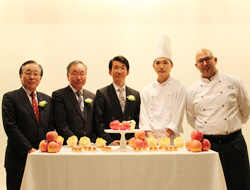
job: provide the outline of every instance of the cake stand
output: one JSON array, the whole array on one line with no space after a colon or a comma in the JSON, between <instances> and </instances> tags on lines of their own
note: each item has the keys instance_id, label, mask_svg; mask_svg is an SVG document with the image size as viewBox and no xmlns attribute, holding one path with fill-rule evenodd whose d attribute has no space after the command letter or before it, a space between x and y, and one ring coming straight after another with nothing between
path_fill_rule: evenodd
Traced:
<instances>
[{"instance_id":1,"label":"cake stand","mask_svg":"<svg viewBox=\"0 0 250 190\"><path fill-rule=\"evenodd\" d=\"M107 130L103 130L107 133L119 133L121 134L120 143L120 147L116 150L119 151L124 152L129 151L131 150L127 148L125 134L128 133L133 133L137 132L142 131L141 129L127 130L119 130L105 129Z\"/></svg>"}]
</instances>

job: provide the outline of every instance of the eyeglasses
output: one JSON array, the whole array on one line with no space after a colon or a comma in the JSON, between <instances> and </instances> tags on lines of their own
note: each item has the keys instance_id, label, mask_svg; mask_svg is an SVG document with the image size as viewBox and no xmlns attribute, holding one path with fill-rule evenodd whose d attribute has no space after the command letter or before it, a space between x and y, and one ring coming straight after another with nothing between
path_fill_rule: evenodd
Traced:
<instances>
[{"instance_id":1,"label":"eyeglasses","mask_svg":"<svg viewBox=\"0 0 250 190\"><path fill-rule=\"evenodd\" d=\"M205 59L200 59L196 61L196 62L201 65L205 62L204 61L207 63L210 63L212 59L213 58L215 57L210 56L208 57L203 58Z\"/></svg>"},{"instance_id":2,"label":"eyeglasses","mask_svg":"<svg viewBox=\"0 0 250 190\"><path fill-rule=\"evenodd\" d=\"M84 73L76 74L78 73L72 73L71 76L75 78L77 78L79 75L82 79L85 75Z\"/></svg>"},{"instance_id":3,"label":"eyeglasses","mask_svg":"<svg viewBox=\"0 0 250 190\"><path fill-rule=\"evenodd\" d=\"M33 76L34 77L39 77L40 76L39 73L38 73L24 72L26 73L23 73L29 77Z\"/></svg>"}]
</instances>

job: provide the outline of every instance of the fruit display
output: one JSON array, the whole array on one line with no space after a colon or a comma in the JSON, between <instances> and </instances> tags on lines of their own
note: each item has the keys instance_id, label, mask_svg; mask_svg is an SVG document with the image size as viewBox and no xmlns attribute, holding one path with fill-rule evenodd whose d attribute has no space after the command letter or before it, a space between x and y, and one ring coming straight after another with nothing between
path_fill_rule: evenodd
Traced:
<instances>
[{"instance_id":1,"label":"fruit display","mask_svg":"<svg viewBox=\"0 0 250 190\"><path fill-rule=\"evenodd\" d=\"M191 140L186 141L185 146L188 151L195 152L208 151L211 147L210 141L207 139L203 139L203 133L197 130L193 130L195 131L192 131L191 136Z\"/></svg>"},{"instance_id":2,"label":"fruit display","mask_svg":"<svg viewBox=\"0 0 250 190\"><path fill-rule=\"evenodd\" d=\"M139 132L135 132L134 135L135 137L129 139L129 145L132 147L137 147L135 148L140 147L142 147L140 148L149 146L147 144L147 139L145 139L145 131L137 131Z\"/></svg>"},{"instance_id":3,"label":"fruit display","mask_svg":"<svg viewBox=\"0 0 250 190\"><path fill-rule=\"evenodd\" d=\"M116 130L134 130L135 128L136 122L134 120L124 121L121 122L117 120L115 120L111 122L110 123L109 125L111 129Z\"/></svg>"},{"instance_id":4,"label":"fruit display","mask_svg":"<svg viewBox=\"0 0 250 190\"><path fill-rule=\"evenodd\" d=\"M39 149L41 152L45 152L54 153L59 152L61 148L63 143L62 138L58 139L58 133L55 131L50 131L48 132L47 132L46 136L46 140L42 140L39 144Z\"/></svg>"}]
</instances>

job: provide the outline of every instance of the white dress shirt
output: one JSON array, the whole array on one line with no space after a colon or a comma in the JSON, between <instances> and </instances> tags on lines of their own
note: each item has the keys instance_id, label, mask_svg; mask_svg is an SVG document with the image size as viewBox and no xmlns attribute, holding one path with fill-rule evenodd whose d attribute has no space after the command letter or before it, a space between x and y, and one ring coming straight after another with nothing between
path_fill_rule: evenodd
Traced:
<instances>
[{"instance_id":1,"label":"white dress shirt","mask_svg":"<svg viewBox=\"0 0 250 190\"><path fill-rule=\"evenodd\" d=\"M180 135L180 132L183 132L182 123L185 109L186 105L186 87L181 83L177 80L171 77L167 81L160 83L156 81L150 84L143 89L142 94L140 114L139 125L140 129L147 131L151 131L156 138L161 138L165 134L168 129L170 129L175 133L171 137L173 140L175 137Z\"/></svg>"},{"instance_id":2,"label":"white dress shirt","mask_svg":"<svg viewBox=\"0 0 250 190\"><path fill-rule=\"evenodd\" d=\"M119 89L120 87L114 83L113 84L113 85L115 89L118 99L119 99L119 92L120 94ZM126 102L126 88L125 84L121 87L124 89L123 92L123 96L125 99Z\"/></svg>"},{"instance_id":3,"label":"white dress shirt","mask_svg":"<svg viewBox=\"0 0 250 190\"><path fill-rule=\"evenodd\" d=\"M241 79L237 77L232 76L218 72L218 73L209 80L205 78L202 78L192 85L188 91L187 100L187 120L190 125L195 129L200 131L207 135L224 135L232 133L242 128L242 124L246 123L249 117L250 111L250 106L248 94Z\"/></svg>"},{"instance_id":4,"label":"white dress shirt","mask_svg":"<svg viewBox=\"0 0 250 190\"><path fill-rule=\"evenodd\" d=\"M80 91L80 95L82 99L82 108L84 111L84 100L83 93L83 89L79 90ZM76 90L70 83L69 85L73 91L78 102L78 98L79 98L77 94L76 93L78 90Z\"/></svg>"}]
</instances>

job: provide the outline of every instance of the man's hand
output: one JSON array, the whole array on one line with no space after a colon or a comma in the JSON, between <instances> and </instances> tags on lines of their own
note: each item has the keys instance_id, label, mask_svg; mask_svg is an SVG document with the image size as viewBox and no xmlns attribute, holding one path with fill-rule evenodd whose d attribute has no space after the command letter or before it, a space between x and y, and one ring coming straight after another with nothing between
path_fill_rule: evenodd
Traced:
<instances>
[{"instance_id":1,"label":"man's hand","mask_svg":"<svg viewBox=\"0 0 250 190\"><path fill-rule=\"evenodd\" d=\"M26 153L29 154L38 150L33 148L31 150Z\"/></svg>"},{"instance_id":2,"label":"man's hand","mask_svg":"<svg viewBox=\"0 0 250 190\"><path fill-rule=\"evenodd\" d=\"M120 145L120 141L118 140L113 141L110 145L111 146L119 146Z\"/></svg>"},{"instance_id":3,"label":"man's hand","mask_svg":"<svg viewBox=\"0 0 250 190\"><path fill-rule=\"evenodd\" d=\"M169 128L163 137L168 137L169 139L171 135L175 133L170 129Z\"/></svg>"}]
</instances>

